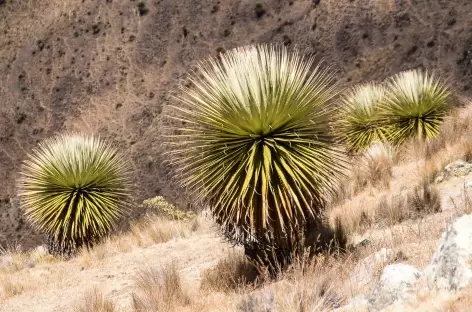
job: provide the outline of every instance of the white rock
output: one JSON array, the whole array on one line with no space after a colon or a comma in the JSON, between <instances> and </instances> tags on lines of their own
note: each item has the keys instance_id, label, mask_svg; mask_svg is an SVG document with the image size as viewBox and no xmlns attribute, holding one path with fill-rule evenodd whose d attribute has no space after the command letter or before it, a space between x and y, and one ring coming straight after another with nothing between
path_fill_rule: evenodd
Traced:
<instances>
[{"instance_id":1,"label":"white rock","mask_svg":"<svg viewBox=\"0 0 472 312\"><path fill-rule=\"evenodd\" d=\"M46 256L48 254L47 247L44 245L40 245L35 248L32 253L33 255L39 258L40 257Z\"/></svg>"},{"instance_id":2,"label":"white rock","mask_svg":"<svg viewBox=\"0 0 472 312\"><path fill-rule=\"evenodd\" d=\"M356 267L354 267L349 280L361 286L366 286L374 282L375 282L375 271L385 264L391 261L395 257L395 252L391 249L383 248L377 252L362 259Z\"/></svg>"},{"instance_id":3,"label":"white rock","mask_svg":"<svg viewBox=\"0 0 472 312\"><path fill-rule=\"evenodd\" d=\"M418 279L421 275L421 272L416 268L407 264L399 263L386 266L380 278L380 283L384 285L384 287L388 287L392 289L400 289L415 284Z\"/></svg>"},{"instance_id":4,"label":"white rock","mask_svg":"<svg viewBox=\"0 0 472 312\"><path fill-rule=\"evenodd\" d=\"M452 290L460 290L467 286L472 280L472 272L471 268L472 262L472 215L466 215L459 218L456 218L452 225L442 236L440 240L438 249L433 256L429 265L425 268L425 273L429 288Z\"/></svg>"},{"instance_id":5,"label":"white rock","mask_svg":"<svg viewBox=\"0 0 472 312\"><path fill-rule=\"evenodd\" d=\"M359 312L364 311L368 312L369 310L369 302L365 295L360 295L350 299L347 304L339 308L335 309L334 308L334 312L352 312L354 311Z\"/></svg>"},{"instance_id":6,"label":"white rock","mask_svg":"<svg viewBox=\"0 0 472 312\"><path fill-rule=\"evenodd\" d=\"M442 183L444 180L444 176L442 175L440 175L436 177L434 181L436 183Z\"/></svg>"},{"instance_id":7,"label":"white rock","mask_svg":"<svg viewBox=\"0 0 472 312\"><path fill-rule=\"evenodd\" d=\"M369 298L369 302L373 311L378 311L393 304L399 304L406 300L411 300L412 296L407 292L413 288L413 287L422 274L417 268L407 264L398 263L396 264L389 265L385 267L380 279L379 283L372 293Z\"/></svg>"}]
</instances>

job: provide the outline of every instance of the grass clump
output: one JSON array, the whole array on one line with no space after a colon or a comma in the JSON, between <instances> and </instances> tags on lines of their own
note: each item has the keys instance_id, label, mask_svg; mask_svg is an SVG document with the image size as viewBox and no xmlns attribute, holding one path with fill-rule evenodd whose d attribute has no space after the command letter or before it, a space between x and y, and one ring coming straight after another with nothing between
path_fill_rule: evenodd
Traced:
<instances>
[{"instance_id":1,"label":"grass clump","mask_svg":"<svg viewBox=\"0 0 472 312\"><path fill-rule=\"evenodd\" d=\"M395 151L391 146L385 143L376 143L369 148L365 154L361 156L358 162L354 166L352 177L354 193L356 193L364 189L369 185L378 189L388 189L392 178L392 171L394 163Z\"/></svg>"},{"instance_id":2,"label":"grass clump","mask_svg":"<svg viewBox=\"0 0 472 312\"><path fill-rule=\"evenodd\" d=\"M201 287L202 290L210 291L223 291L225 292L234 291L238 289L257 282L258 272L253 264L252 264L247 261L242 253L232 252L217 263L216 267L205 271L202 278Z\"/></svg>"},{"instance_id":3,"label":"grass clump","mask_svg":"<svg viewBox=\"0 0 472 312\"><path fill-rule=\"evenodd\" d=\"M74 312L116 312L117 310L113 302L105 297L98 289L94 289L94 290L87 292L76 306L71 310Z\"/></svg>"},{"instance_id":4,"label":"grass clump","mask_svg":"<svg viewBox=\"0 0 472 312\"><path fill-rule=\"evenodd\" d=\"M168 312L175 311L176 307L188 305L190 302L190 298L183 289L181 278L176 264L172 263L158 270L156 269L146 269L141 271L136 278L136 282L137 292L133 294L133 299L134 311L139 312L157 311L162 312Z\"/></svg>"}]
</instances>

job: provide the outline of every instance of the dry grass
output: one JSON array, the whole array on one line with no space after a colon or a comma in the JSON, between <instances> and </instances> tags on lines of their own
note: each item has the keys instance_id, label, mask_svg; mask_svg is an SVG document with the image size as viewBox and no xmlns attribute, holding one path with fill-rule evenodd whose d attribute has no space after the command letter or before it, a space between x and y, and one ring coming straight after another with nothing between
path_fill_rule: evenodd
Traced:
<instances>
[{"instance_id":1,"label":"dry grass","mask_svg":"<svg viewBox=\"0 0 472 312\"><path fill-rule=\"evenodd\" d=\"M464 140L469 141L468 139L472 130L472 106L466 106L466 107L458 109L445 119L445 120L441 127L441 131L438 137L427 141L421 141L413 140L408 142L402 149L400 157L401 161L405 162L417 160L428 160L451 149L460 152L461 148L459 143Z\"/></svg>"},{"instance_id":2,"label":"dry grass","mask_svg":"<svg viewBox=\"0 0 472 312\"><path fill-rule=\"evenodd\" d=\"M320 256L313 259L305 257L300 258L286 271L280 274L275 280L265 282L261 284L256 288L252 286L247 286L244 288L239 288L238 294L241 294L235 305L235 310L244 312L257 311L320 311L318 312L330 311L334 308L340 306L344 300L343 294L338 291L343 279L347 273L344 269L351 260L347 258L336 258L328 256Z\"/></svg>"},{"instance_id":3,"label":"dry grass","mask_svg":"<svg viewBox=\"0 0 472 312\"><path fill-rule=\"evenodd\" d=\"M183 288L181 278L177 267L175 263L172 263L158 270L156 269L146 269L141 271L136 278L136 293L133 293L133 297L134 311L139 312L143 312L160 311L158 312L174 311L179 306L190 305L190 298Z\"/></svg>"},{"instance_id":4,"label":"dry grass","mask_svg":"<svg viewBox=\"0 0 472 312\"><path fill-rule=\"evenodd\" d=\"M344 300L343 294L339 292L340 280L347 275L342 266L351 262L351 258L338 259L328 256L320 256L313 260L307 259L300 259L282 276L291 286L291 291L284 290L278 294L279 296L278 304L281 311L327 311L340 306ZM331 278L334 276L338 277L335 279Z\"/></svg>"},{"instance_id":5,"label":"dry grass","mask_svg":"<svg viewBox=\"0 0 472 312\"><path fill-rule=\"evenodd\" d=\"M436 187L425 183L424 185L415 187L405 194L396 194L389 197L383 197L378 204L377 213L375 222L383 222L390 226L409 219L416 219L431 214L437 213L441 211L441 200L439 192Z\"/></svg>"},{"instance_id":6,"label":"dry grass","mask_svg":"<svg viewBox=\"0 0 472 312\"><path fill-rule=\"evenodd\" d=\"M453 312L457 312L470 311L470 309L472 305L472 286L465 288L459 295L455 296L451 296L451 298L445 302L443 306L442 307L442 311Z\"/></svg>"},{"instance_id":7,"label":"dry grass","mask_svg":"<svg viewBox=\"0 0 472 312\"><path fill-rule=\"evenodd\" d=\"M222 291L225 292L229 292L233 291L254 285L258 282L258 273L255 267L247 261L245 257L241 252L231 251L227 256L219 261L215 267L216 268L209 269L203 273L201 284L201 289L208 292L214 291L218 292Z\"/></svg>"},{"instance_id":8,"label":"dry grass","mask_svg":"<svg viewBox=\"0 0 472 312\"><path fill-rule=\"evenodd\" d=\"M0 302L2 301L21 294L25 289L25 287L24 282L17 277L10 276L6 275L2 275L4 276L0 276Z\"/></svg>"},{"instance_id":9,"label":"dry grass","mask_svg":"<svg viewBox=\"0 0 472 312\"><path fill-rule=\"evenodd\" d=\"M14 246L8 249L0 250L0 273L3 272L12 273L20 271L26 268L32 268L39 264L49 263L53 263L59 261L59 259L49 254L47 254L45 250L43 251L36 250L30 251L22 251L20 246Z\"/></svg>"},{"instance_id":10,"label":"dry grass","mask_svg":"<svg viewBox=\"0 0 472 312\"><path fill-rule=\"evenodd\" d=\"M74 312L116 312L117 310L113 302L105 297L98 289L94 289L94 290L87 292L76 306L71 310Z\"/></svg>"},{"instance_id":11,"label":"dry grass","mask_svg":"<svg viewBox=\"0 0 472 312\"><path fill-rule=\"evenodd\" d=\"M462 189L461 192L460 198L455 200L452 198L450 198L454 207L455 213L458 216L466 214L472 214L472 198L470 194L470 187L468 187L464 184Z\"/></svg>"},{"instance_id":12,"label":"dry grass","mask_svg":"<svg viewBox=\"0 0 472 312\"><path fill-rule=\"evenodd\" d=\"M388 227L402 222L408 220L414 220L428 215L437 213L441 211L441 198L438 190L433 184L423 184L410 189L393 193L381 193L374 197L358 197L342 205L333 208L327 212L330 223L333 227L336 219L340 221L342 229L346 232L347 236L351 236L355 233L362 233L373 227Z\"/></svg>"},{"instance_id":13,"label":"dry grass","mask_svg":"<svg viewBox=\"0 0 472 312\"><path fill-rule=\"evenodd\" d=\"M395 159L395 153L393 149L387 145L383 144L376 144L369 149L353 166L351 181L352 179L352 188L355 194L363 190L369 186L379 189L388 189L390 186L390 182L392 178L392 170Z\"/></svg>"},{"instance_id":14,"label":"dry grass","mask_svg":"<svg viewBox=\"0 0 472 312\"><path fill-rule=\"evenodd\" d=\"M96 245L93 249L89 250L84 249L78 257L81 257L87 266L94 260L102 260L112 255L124 252L130 252L135 246L144 247L167 242L173 239L187 238L194 232L198 231L201 222L199 218L195 217L187 221L171 220L153 215L147 215L142 218L132 223L129 231L124 233L113 236L109 238L100 244Z\"/></svg>"},{"instance_id":15,"label":"dry grass","mask_svg":"<svg viewBox=\"0 0 472 312\"><path fill-rule=\"evenodd\" d=\"M370 292L386 264L399 261L422 267L426 264L437 247L437 240L455 214L472 213L472 200L465 185L461 199L455 200L456 210L437 215L441 211L439 191L430 183L421 184L416 180L400 181L397 169L406 163L400 162L397 166L394 158L372 158L363 163L367 187L354 196L351 191L352 181L348 183L339 197L341 204L327 212L333 223L338 217L344 227L354 244L362 233L361 239L367 238L367 243L348 250L347 254L334 256L324 255L311 259L301 259L273 280L261 278L256 280L257 272L245 259L241 251L233 251L216 261L214 267L201 272L202 279L200 284L193 279L191 284L180 274L176 263L157 269L142 269L136 276L133 292L133 307L128 308L137 312L150 311L209 311L221 306L221 310L254 311L328 311L347 302L351 297ZM113 255L130 251L138 247L146 247L176 239L186 239L207 226L199 217L184 221L150 215L132 224L130 231L112 237L89 251L85 251L77 257L83 267L98 267L98 263ZM2 296L11 298L23 292L35 293L29 284L24 284L19 274L29 268L28 257L19 251L11 250L11 262L0 276ZM465 148L459 153L459 144L468 144L464 136L453 144L446 143L437 147L430 142L428 161L420 160L417 167L434 165L439 173L443 164L456 156L466 155ZM359 272L365 258L383 248L394 249L394 257L368 266L373 282L365 285L359 283ZM94 300L92 294L86 294L87 302L101 301L99 293ZM452 303L450 311L459 311L463 306ZM386 172L390 183L382 182L385 177L380 172ZM114 311L89 309L80 311ZM56 273L50 279L59 278ZM65 269L68 263L62 263Z\"/></svg>"}]
</instances>

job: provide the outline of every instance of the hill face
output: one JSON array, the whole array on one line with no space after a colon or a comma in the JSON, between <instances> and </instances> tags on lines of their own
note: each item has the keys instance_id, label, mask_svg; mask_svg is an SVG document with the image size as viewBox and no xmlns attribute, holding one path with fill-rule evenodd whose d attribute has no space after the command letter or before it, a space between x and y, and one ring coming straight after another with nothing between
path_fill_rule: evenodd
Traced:
<instances>
[{"instance_id":1,"label":"hill face","mask_svg":"<svg viewBox=\"0 0 472 312\"><path fill-rule=\"evenodd\" d=\"M308 49L339 68L339 79L348 84L383 78L408 68L421 67L436 70L450 79L461 94L470 95L469 85L472 80L472 2L465 0L447 1L403 0L322 0L315 6L310 0L259 0L214 0L150 0L145 2L108 0L30 1L21 4L17 1L0 1L0 107L0 178L3 183L0 193L0 245L17 242L27 248L36 245L40 239L28 226L21 216L15 196L15 183L21 163L27 153L40 141L58 132L73 131L96 133L113 140L133 161L136 177L137 200L160 194L171 198L177 196L170 186L160 159L161 151L159 139L160 114L183 75L197 60L242 45L264 42L277 42Z\"/></svg>"}]
</instances>

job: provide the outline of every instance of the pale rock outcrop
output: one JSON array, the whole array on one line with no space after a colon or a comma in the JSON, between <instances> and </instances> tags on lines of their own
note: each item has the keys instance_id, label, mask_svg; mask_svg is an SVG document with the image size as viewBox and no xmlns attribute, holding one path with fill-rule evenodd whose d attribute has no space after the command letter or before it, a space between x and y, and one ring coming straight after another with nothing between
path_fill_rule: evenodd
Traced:
<instances>
[{"instance_id":1,"label":"pale rock outcrop","mask_svg":"<svg viewBox=\"0 0 472 312\"><path fill-rule=\"evenodd\" d=\"M380 278L380 280L377 286L369 297L369 303L371 307L371 311L379 311L384 308L393 304L399 304L406 300L410 300L415 298L408 292L412 290L417 281L423 274L416 268L407 264L399 263L386 266Z\"/></svg>"},{"instance_id":2,"label":"pale rock outcrop","mask_svg":"<svg viewBox=\"0 0 472 312\"><path fill-rule=\"evenodd\" d=\"M455 219L450 227L442 236L440 240L438 249L433 256L431 262L425 269L425 273L429 287L432 288L457 291L467 286L472 280L472 215L466 215Z\"/></svg>"}]
</instances>

